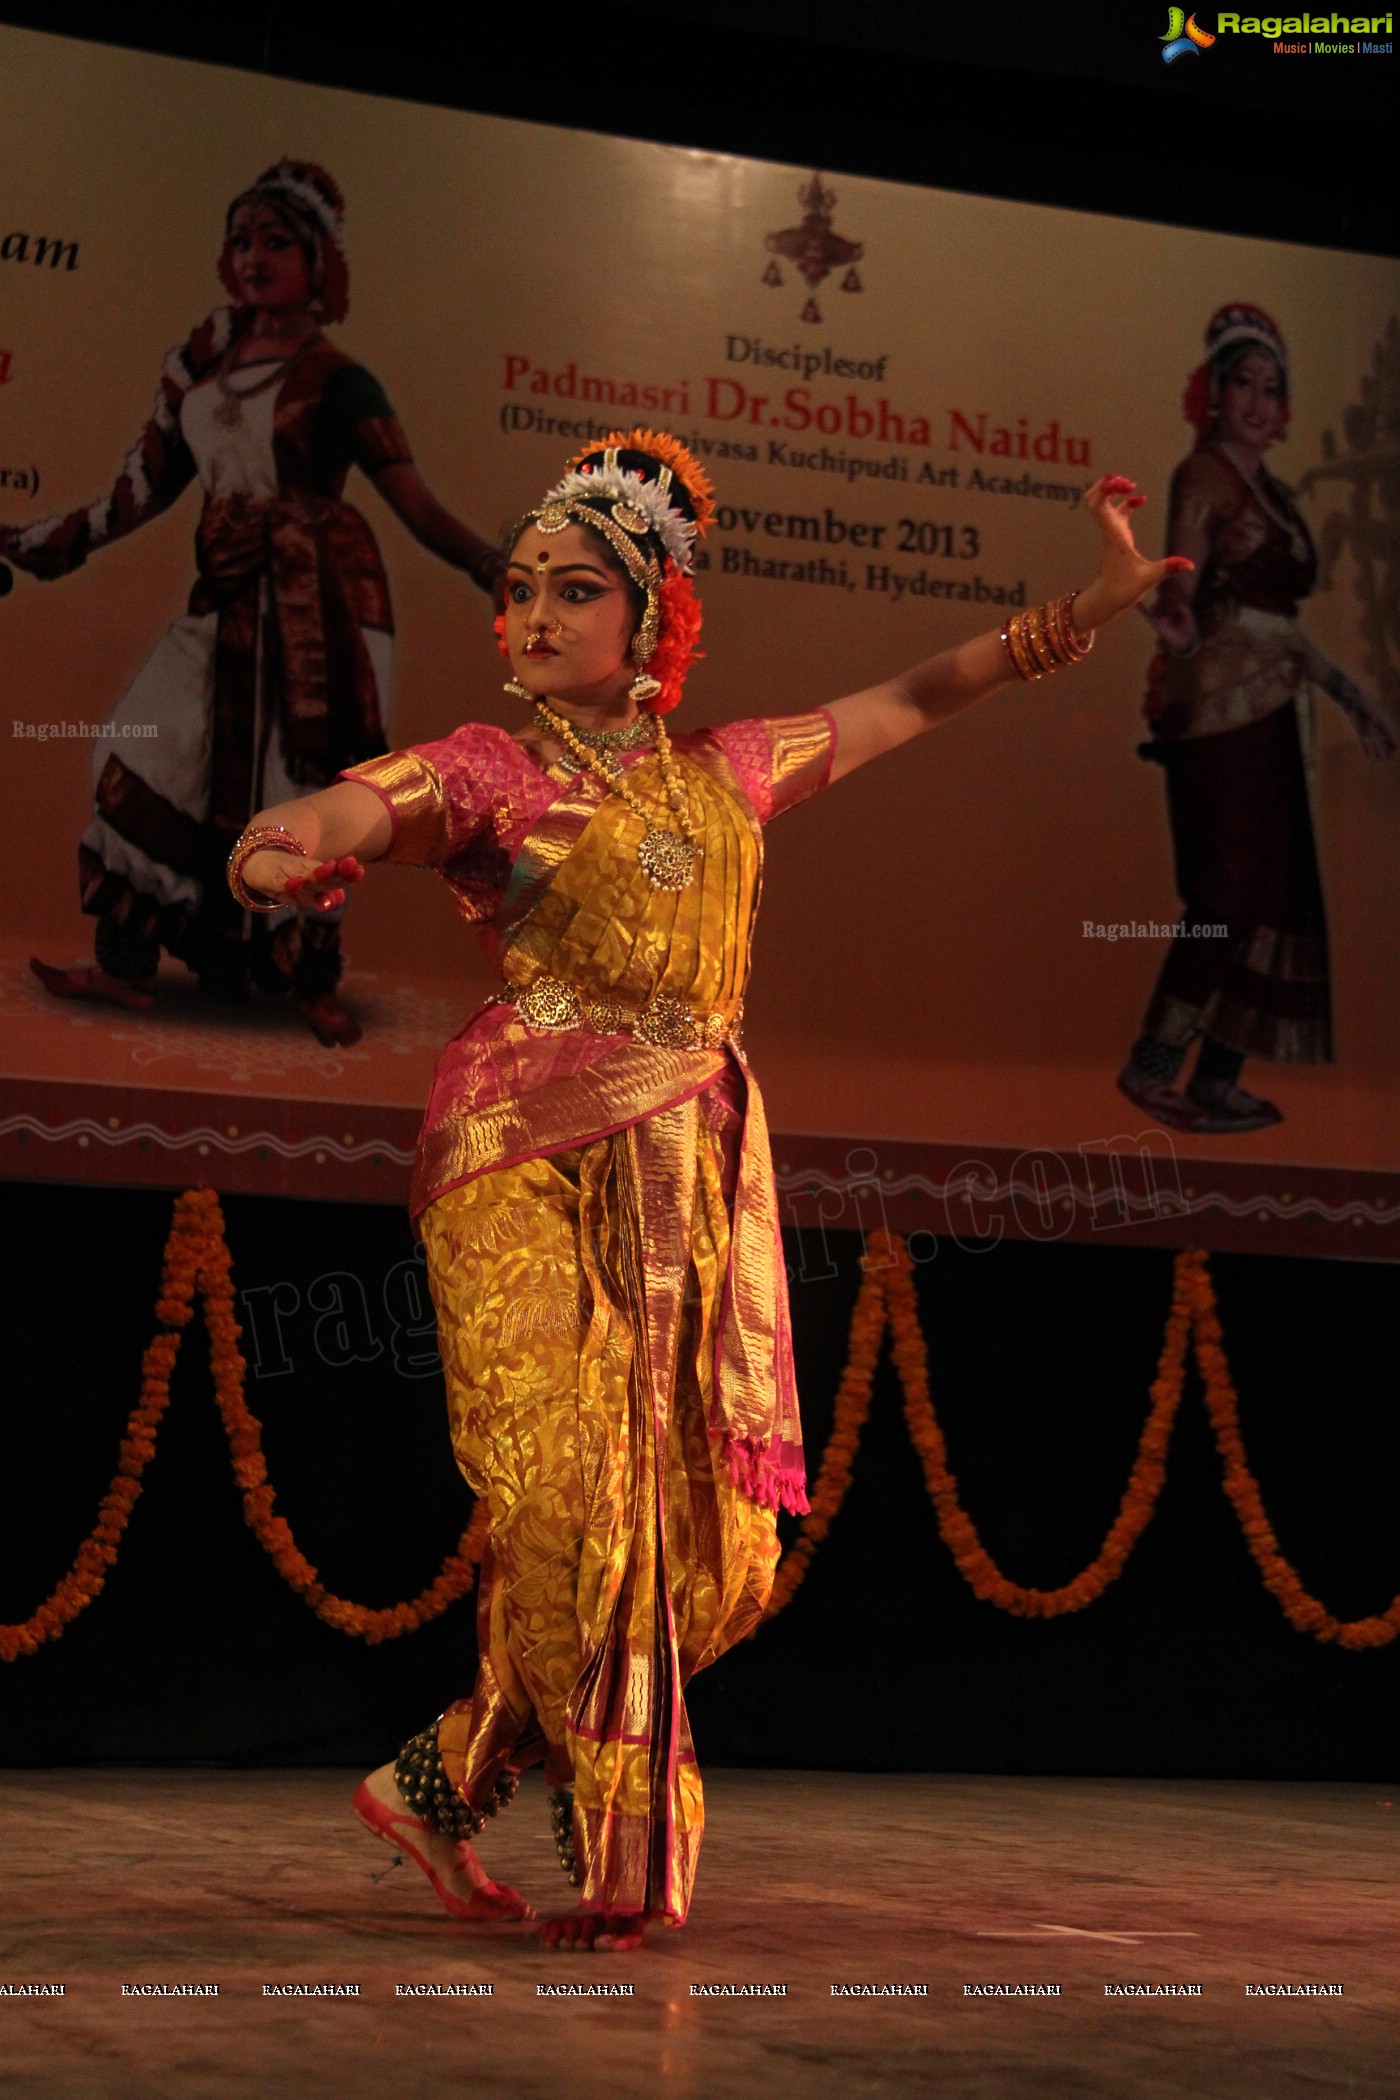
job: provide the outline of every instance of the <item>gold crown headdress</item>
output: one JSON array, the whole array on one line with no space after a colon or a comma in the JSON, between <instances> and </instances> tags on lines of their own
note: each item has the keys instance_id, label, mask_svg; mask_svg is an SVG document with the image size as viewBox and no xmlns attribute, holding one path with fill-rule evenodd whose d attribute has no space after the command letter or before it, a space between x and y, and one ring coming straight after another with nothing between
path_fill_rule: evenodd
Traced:
<instances>
[{"instance_id":1,"label":"gold crown headdress","mask_svg":"<svg viewBox=\"0 0 1400 2100\"><path fill-rule=\"evenodd\" d=\"M714 514L713 486L689 450L671 435L637 428L614 432L571 457L564 478L548 491L542 504L528 515L543 534L557 533L574 522L594 530L607 542L644 598L644 610L632 643L632 656L643 672L633 689L644 703L662 693L664 681L646 676L644 668L656 651L663 623L663 577L690 579L695 541L707 528ZM643 455L655 474L622 464L621 454ZM672 499L677 488L685 493L691 516Z\"/></svg>"}]
</instances>

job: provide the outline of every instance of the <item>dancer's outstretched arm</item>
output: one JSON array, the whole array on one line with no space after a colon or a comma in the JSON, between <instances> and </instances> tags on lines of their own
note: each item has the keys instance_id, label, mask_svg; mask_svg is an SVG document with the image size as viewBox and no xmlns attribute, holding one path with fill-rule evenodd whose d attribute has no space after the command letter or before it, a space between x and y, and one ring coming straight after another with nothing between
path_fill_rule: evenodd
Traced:
<instances>
[{"instance_id":1,"label":"dancer's outstretched arm","mask_svg":"<svg viewBox=\"0 0 1400 2100\"><path fill-rule=\"evenodd\" d=\"M344 902L345 887L362 879L364 862L384 855L392 840L392 822L384 801L372 789L344 780L306 796L259 812L248 829L282 829L302 845L303 853L267 848L251 853L240 870L248 889L269 900L285 898L303 908L327 909Z\"/></svg>"},{"instance_id":2,"label":"dancer's outstretched arm","mask_svg":"<svg viewBox=\"0 0 1400 2100\"><path fill-rule=\"evenodd\" d=\"M1016 674L998 629L982 633L882 683L838 700L830 708L839 732L831 779L837 779L1015 680ZM1165 577L1194 566L1182 555L1151 562L1138 553L1133 539L1129 514L1146 500L1125 477L1108 474L1088 491L1085 504L1100 533L1100 567L1092 582L1075 595L1072 611L1073 627L1081 637L1114 618L1159 585Z\"/></svg>"}]
</instances>

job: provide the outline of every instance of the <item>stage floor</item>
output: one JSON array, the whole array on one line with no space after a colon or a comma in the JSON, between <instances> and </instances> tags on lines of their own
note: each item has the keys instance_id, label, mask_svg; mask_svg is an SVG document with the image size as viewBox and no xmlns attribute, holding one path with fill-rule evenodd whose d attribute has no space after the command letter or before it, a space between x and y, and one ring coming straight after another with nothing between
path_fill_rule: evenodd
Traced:
<instances>
[{"instance_id":1,"label":"stage floor","mask_svg":"<svg viewBox=\"0 0 1400 2100\"><path fill-rule=\"evenodd\" d=\"M713 1772L706 1777L709 1825L690 1925L631 1956L563 1956L543 1951L525 1926L484 1930L450 1922L419 1875L352 1823L347 1773L46 1772L6 1774L0 1787L0 1988L61 1982L63 1998L0 1997L0 2081L9 2100L412 2100L466 2089L499 2100L728 2100L935 2094L947 2100L1310 2100L1332 2093L1392 2100L1400 2090L1395 1893L1400 1806L1376 1787ZM482 1845L489 1864L544 1908L564 1897L537 1779ZM122 1985L218 1983L218 1998L122 1997ZM396 1985L490 1983L492 1997L396 1997ZM264 1984L359 1985L359 1997L264 1997ZM539 1985L630 1984L632 1997L539 1997ZM1200 1997L1106 1996L1106 1985L1201 1985ZM925 1985L927 1996L834 1997L832 1985ZM692 1985L786 1985L786 1996L692 1996ZM1342 1986L1342 1996L1247 1996L1249 1985ZM967 1996L967 1986L1059 1986L1060 1996Z\"/></svg>"}]
</instances>

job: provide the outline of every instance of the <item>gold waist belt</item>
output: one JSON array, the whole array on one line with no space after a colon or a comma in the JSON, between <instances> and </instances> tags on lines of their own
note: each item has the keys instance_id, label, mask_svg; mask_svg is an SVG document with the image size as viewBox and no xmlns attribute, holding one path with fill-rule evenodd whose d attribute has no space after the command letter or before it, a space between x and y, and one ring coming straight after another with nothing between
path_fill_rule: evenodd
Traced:
<instances>
[{"instance_id":1,"label":"gold waist belt","mask_svg":"<svg viewBox=\"0 0 1400 2100\"><path fill-rule=\"evenodd\" d=\"M717 1049L737 1035L740 1013L730 1018L719 1012L696 1014L674 995L658 994L641 1009L631 1009L614 1000L586 998L576 987L544 974L525 987L507 986L497 997L512 1006L531 1029L553 1033L585 1028L602 1035L629 1034L652 1047Z\"/></svg>"}]
</instances>

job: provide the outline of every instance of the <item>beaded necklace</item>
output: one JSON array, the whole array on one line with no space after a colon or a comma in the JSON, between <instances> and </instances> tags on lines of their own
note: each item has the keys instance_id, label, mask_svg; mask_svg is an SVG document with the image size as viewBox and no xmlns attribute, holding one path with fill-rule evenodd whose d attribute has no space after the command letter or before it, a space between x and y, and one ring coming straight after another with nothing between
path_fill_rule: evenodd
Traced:
<instances>
[{"instance_id":1,"label":"beaded necklace","mask_svg":"<svg viewBox=\"0 0 1400 2100\"><path fill-rule=\"evenodd\" d=\"M571 724L574 735L589 748L605 753L647 746L655 746L657 717L643 714L621 728L609 730L587 729ZM537 704L536 713L543 727L553 726L546 723Z\"/></svg>"},{"instance_id":2,"label":"beaded necklace","mask_svg":"<svg viewBox=\"0 0 1400 2100\"><path fill-rule=\"evenodd\" d=\"M675 766L668 735L660 717L654 717L654 745L671 809L681 827L680 832L653 824L646 809L628 785L620 761L608 750L597 750L544 700L535 700L535 713L540 722L583 766L606 784L647 827L637 849L637 859L653 888L676 893L690 885L702 846L691 821L688 798Z\"/></svg>"}]
</instances>

